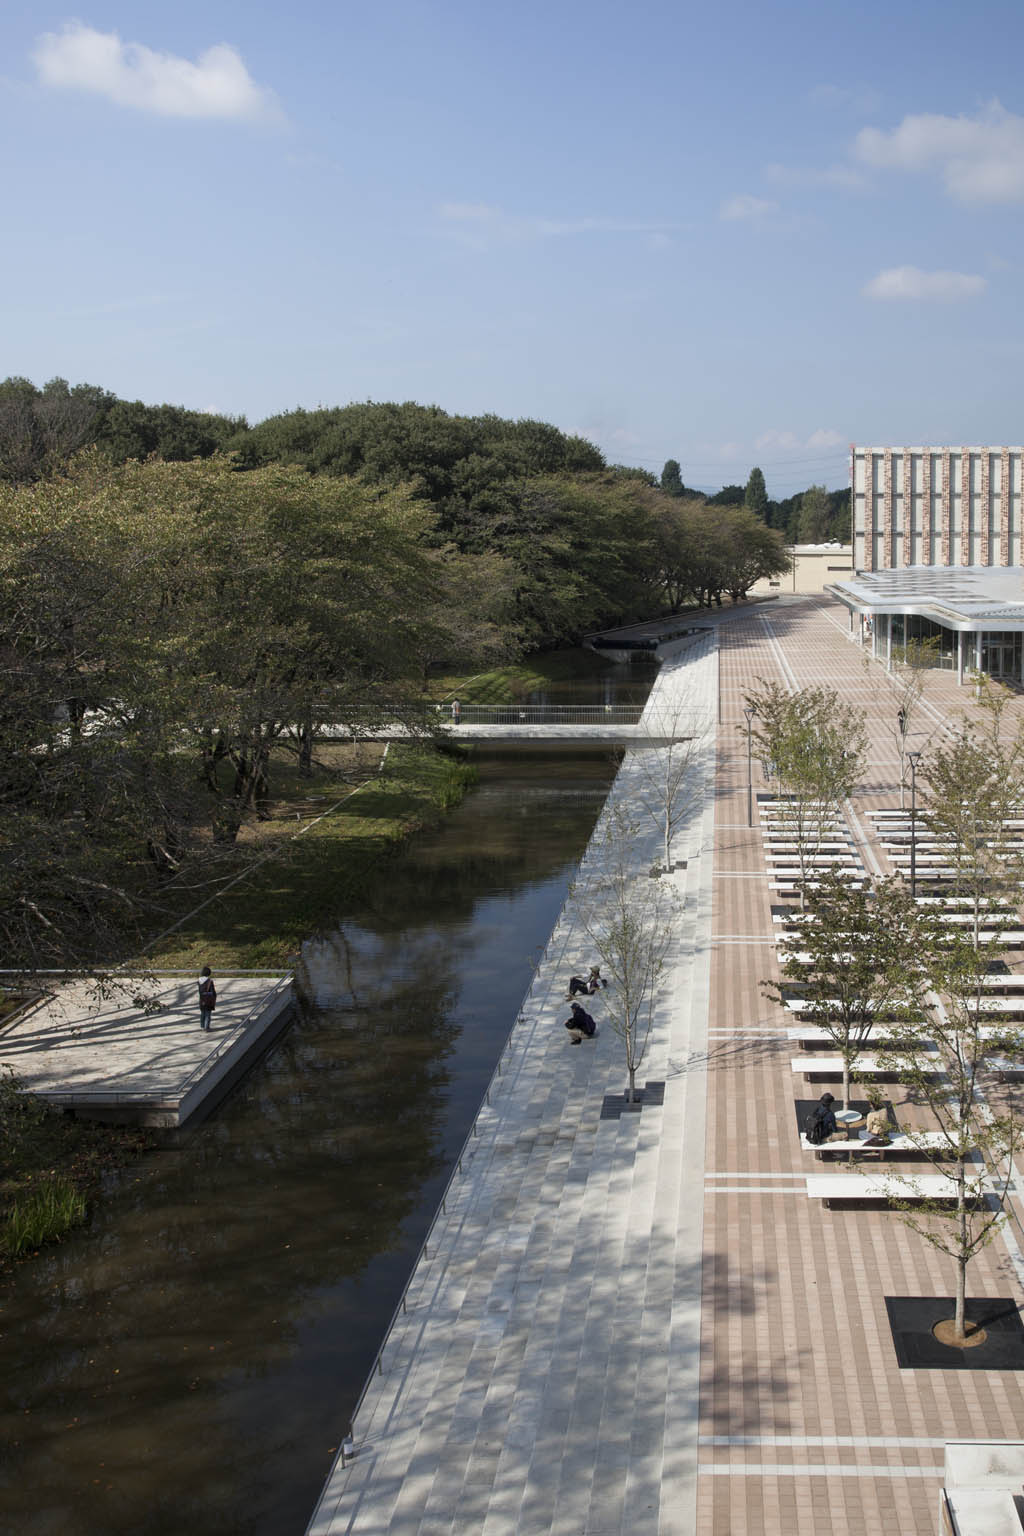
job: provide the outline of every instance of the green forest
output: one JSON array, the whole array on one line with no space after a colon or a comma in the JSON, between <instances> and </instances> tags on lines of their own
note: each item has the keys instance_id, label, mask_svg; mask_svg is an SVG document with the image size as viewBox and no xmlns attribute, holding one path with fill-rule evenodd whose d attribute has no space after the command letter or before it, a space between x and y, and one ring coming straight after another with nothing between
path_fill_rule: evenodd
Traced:
<instances>
[{"instance_id":1,"label":"green forest","mask_svg":"<svg viewBox=\"0 0 1024 1536\"><path fill-rule=\"evenodd\" d=\"M0 936L8 968L86 963L152 933L175 887L201 898L221 879L244 828L265 816L282 762L311 775L320 727L348 721L369 730L385 709L419 719L432 676L458 676L569 643L610 624L744 596L756 580L788 569L784 535L757 503L757 470L740 501L705 498L636 470L607 464L595 446L539 421L457 416L413 403L369 403L279 415L252 427L242 419L120 400L95 386L8 379L0 387L0 650L4 681L0 720Z\"/></svg>"}]
</instances>

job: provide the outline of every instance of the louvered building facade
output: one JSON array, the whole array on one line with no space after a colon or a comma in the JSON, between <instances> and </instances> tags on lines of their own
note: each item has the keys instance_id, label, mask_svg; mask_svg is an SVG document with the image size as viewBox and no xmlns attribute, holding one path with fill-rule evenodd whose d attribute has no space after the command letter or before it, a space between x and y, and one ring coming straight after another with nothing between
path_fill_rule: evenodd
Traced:
<instances>
[{"instance_id":1,"label":"louvered building facade","mask_svg":"<svg viewBox=\"0 0 1024 1536\"><path fill-rule=\"evenodd\" d=\"M854 570L869 572L916 566L1024 566L1024 543L1022 539L1022 463L1024 451L1021 447L864 447L851 444L851 496Z\"/></svg>"}]
</instances>

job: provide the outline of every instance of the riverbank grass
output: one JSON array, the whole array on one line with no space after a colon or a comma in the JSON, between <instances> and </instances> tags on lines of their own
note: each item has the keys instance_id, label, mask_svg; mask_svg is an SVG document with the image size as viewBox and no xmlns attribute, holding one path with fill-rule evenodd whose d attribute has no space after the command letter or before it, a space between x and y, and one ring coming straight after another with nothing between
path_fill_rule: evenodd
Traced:
<instances>
[{"instance_id":1,"label":"riverbank grass","mask_svg":"<svg viewBox=\"0 0 1024 1536\"><path fill-rule=\"evenodd\" d=\"M85 1220L88 1200L98 1188L103 1174L134 1159L151 1144L150 1134L137 1128L111 1126L75 1119L21 1089L17 1079L6 1069L0 1076L0 1268L58 1239Z\"/></svg>"},{"instance_id":2,"label":"riverbank grass","mask_svg":"<svg viewBox=\"0 0 1024 1536\"><path fill-rule=\"evenodd\" d=\"M456 696L466 703L506 703L552 686L590 681L607 675L609 663L597 653L584 647L531 654L520 661L484 673L468 675L450 674L434 678L430 685L430 697L441 700Z\"/></svg>"},{"instance_id":3,"label":"riverbank grass","mask_svg":"<svg viewBox=\"0 0 1024 1536\"><path fill-rule=\"evenodd\" d=\"M301 778L292 759L272 763L272 798L263 820L245 831L248 843L266 841L269 853L237 883L180 921L173 931L152 942L139 962L155 970L197 970L205 963L222 972L273 969L288 965L305 939L332 928L345 908L358 900L376 869L419 829L435 824L460 801L477 774L467 753L458 748L392 745L382 763L382 748L326 743L317 748L314 778Z\"/></svg>"}]
</instances>

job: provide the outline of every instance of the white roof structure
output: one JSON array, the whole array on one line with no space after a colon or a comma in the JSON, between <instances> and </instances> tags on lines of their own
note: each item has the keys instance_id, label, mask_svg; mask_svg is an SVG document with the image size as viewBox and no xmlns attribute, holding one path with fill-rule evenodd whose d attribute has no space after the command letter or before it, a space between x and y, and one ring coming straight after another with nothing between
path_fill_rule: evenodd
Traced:
<instances>
[{"instance_id":1,"label":"white roof structure","mask_svg":"<svg viewBox=\"0 0 1024 1536\"><path fill-rule=\"evenodd\" d=\"M915 614L953 631L973 633L995 630L1024 632L1024 568L1017 566L911 566L867 572L859 571L851 579L831 584L825 588L851 611L865 615L886 614Z\"/></svg>"}]
</instances>

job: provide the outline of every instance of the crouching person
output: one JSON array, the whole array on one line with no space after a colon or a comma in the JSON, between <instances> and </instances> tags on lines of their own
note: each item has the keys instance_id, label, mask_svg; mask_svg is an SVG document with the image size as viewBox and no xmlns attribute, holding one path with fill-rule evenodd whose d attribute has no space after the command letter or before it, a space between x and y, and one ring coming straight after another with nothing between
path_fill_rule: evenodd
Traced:
<instances>
[{"instance_id":1,"label":"crouching person","mask_svg":"<svg viewBox=\"0 0 1024 1536\"><path fill-rule=\"evenodd\" d=\"M596 1033L596 1023L590 1014L586 1012L579 1003L573 1002L571 1006L571 1015L564 1023L564 1027L569 1031L571 1043L575 1045L580 1044L583 1038L593 1038Z\"/></svg>"}]
</instances>

